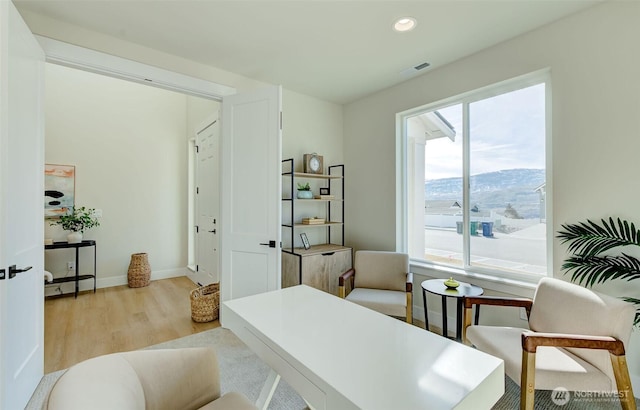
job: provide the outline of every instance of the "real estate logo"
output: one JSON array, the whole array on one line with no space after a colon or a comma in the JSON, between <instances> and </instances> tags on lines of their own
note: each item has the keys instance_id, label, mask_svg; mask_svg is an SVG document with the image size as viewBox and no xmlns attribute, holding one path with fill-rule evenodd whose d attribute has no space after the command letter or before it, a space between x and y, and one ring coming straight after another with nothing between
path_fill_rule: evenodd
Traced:
<instances>
[{"instance_id":1,"label":"real estate logo","mask_svg":"<svg viewBox=\"0 0 640 410\"><path fill-rule=\"evenodd\" d=\"M551 398L552 402L558 406L562 406L567 404L570 400L571 396L570 397L570 393L566 388L562 387L556 387L551 393Z\"/></svg>"}]
</instances>

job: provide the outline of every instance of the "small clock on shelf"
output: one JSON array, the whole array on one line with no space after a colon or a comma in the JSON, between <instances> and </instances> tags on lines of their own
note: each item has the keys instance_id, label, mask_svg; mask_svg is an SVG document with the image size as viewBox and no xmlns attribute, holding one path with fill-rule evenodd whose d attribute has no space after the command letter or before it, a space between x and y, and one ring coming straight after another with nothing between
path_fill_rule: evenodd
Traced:
<instances>
[{"instance_id":1,"label":"small clock on shelf","mask_svg":"<svg viewBox=\"0 0 640 410\"><path fill-rule=\"evenodd\" d=\"M313 174L323 174L323 157L315 153L310 154L303 154L303 172Z\"/></svg>"}]
</instances>

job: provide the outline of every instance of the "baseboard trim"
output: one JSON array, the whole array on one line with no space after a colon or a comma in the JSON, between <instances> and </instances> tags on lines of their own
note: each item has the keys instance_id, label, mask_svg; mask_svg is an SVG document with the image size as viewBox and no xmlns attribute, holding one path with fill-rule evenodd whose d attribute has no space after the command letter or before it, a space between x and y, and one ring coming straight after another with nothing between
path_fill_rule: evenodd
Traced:
<instances>
[{"instance_id":1,"label":"baseboard trim","mask_svg":"<svg viewBox=\"0 0 640 410\"><path fill-rule=\"evenodd\" d=\"M186 276L189 271L187 267L162 270L152 270L150 279L151 281L171 278L175 277ZM75 289L75 282L66 282L68 283L54 284L47 284L45 288L45 297L63 294L73 293ZM102 278L98 277L96 283L96 288L106 288L125 285L129 284L127 274ZM79 286L79 291L93 290L93 281L89 279L80 281Z\"/></svg>"}]
</instances>

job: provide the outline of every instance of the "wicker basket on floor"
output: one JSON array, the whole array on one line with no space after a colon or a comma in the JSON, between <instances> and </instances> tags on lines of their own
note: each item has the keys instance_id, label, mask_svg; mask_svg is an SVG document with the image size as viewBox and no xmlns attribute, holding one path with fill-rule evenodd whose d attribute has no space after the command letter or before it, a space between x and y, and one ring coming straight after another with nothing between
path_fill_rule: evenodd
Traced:
<instances>
[{"instance_id":1,"label":"wicker basket on floor","mask_svg":"<svg viewBox=\"0 0 640 410\"><path fill-rule=\"evenodd\" d=\"M191 291L190 295L191 305L191 317L194 322L209 322L218 319L219 313L219 283L214 283L212 284L200 287Z\"/></svg>"},{"instance_id":2,"label":"wicker basket on floor","mask_svg":"<svg viewBox=\"0 0 640 410\"><path fill-rule=\"evenodd\" d=\"M137 253L131 255L131 259L128 271L128 286L132 288L136 288L148 286L150 281L151 269L148 261L148 257L147 253Z\"/></svg>"}]
</instances>

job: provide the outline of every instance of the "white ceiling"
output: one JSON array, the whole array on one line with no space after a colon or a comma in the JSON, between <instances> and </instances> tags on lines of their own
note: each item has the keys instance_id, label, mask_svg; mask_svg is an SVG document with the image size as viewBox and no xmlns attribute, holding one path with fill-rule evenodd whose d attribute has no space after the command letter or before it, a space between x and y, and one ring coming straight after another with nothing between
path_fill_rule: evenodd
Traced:
<instances>
[{"instance_id":1,"label":"white ceiling","mask_svg":"<svg viewBox=\"0 0 640 410\"><path fill-rule=\"evenodd\" d=\"M426 72L596 4L602 0L473 0L371 1L290 0L286 1L246 0L221 1L217 0L115 0L105 1L13 0L19 10L25 9L111 36L269 83L280 84L291 90L337 103L346 103L401 82L418 74L400 74L403 70L428 61L432 66L418 73ZM393 21L402 15L417 18L418 26L412 32L398 33L392 30Z\"/></svg>"}]
</instances>

